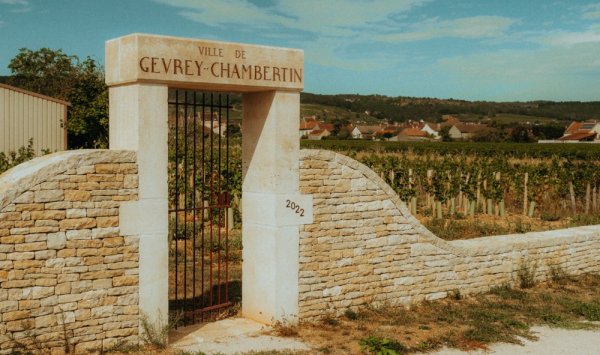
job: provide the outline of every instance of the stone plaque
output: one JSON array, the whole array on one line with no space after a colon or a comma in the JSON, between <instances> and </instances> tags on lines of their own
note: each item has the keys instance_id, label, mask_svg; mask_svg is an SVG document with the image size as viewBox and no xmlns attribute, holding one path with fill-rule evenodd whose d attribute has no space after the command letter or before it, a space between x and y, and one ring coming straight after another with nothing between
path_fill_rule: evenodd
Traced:
<instances>
[{"instance_id":1,"label":"stone plaque","mask_svg":"<svg viewBox=\"0 0 600 355\"><path fill-rule=\"evenodd\" d=\"M171 37L141 34L132 34L106 42L106 83L111 86L138 82L161 83L176 87L190 88L199 87L209 90L224 90L246 92L274 89L301 91L304 85L303 51L292 49Z\"/></svg>"}]
</instances>

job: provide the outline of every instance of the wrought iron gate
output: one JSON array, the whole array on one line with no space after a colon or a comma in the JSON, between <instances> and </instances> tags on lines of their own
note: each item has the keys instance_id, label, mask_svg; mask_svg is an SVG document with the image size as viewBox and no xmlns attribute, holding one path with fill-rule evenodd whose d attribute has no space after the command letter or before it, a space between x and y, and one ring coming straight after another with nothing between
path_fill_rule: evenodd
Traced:
<instances>
[{"instance_id":1,"label":"wrought iron gate","mask_svg":"<svg viewBox=\"0 0 600 355\"><path fill-rule=\"evenodd\" d=\"M229 221L227 210L230 206L229 136L227 131L231 106L229 95L174 89L170 89L169 94L169 254L169 307L171 313L176 313L182 323L187 324L212 318L219 311L231 305L229 290Z\"/></svg>"}]
</instances>

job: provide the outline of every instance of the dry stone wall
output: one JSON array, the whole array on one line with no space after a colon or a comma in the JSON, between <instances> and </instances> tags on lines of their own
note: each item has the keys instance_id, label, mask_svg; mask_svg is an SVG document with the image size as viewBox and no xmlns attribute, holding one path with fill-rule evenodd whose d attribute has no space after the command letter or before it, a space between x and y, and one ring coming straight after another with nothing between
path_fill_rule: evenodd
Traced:
<instances>
[{"instance_id":1,"label":"dry stone wall","mask_svg":"<svg viewBox=\"0 0 600 355\"><path fill-rule=\"evenodd\" d=\"M137 169L135 152L83 150L57 153L22 164L0 176L0 354L9 354L23 346L49 353L62 353L69 347L77 352L111 347L119 341L138 342L138 239L134 236L123 236L119 231L119 207L123 202L137 199Z\"/></svg>"},{"instance_id":2,"label":"dry stone wall","mask_svg":"<svg viewBox=\"0 0 600 355\"><path fill-rule=\"evenodd\" d=\"M303 319L314 319L330 312L338 313L350 308L368 304L397 303L405 304L442 298L455 291L465 294L484 292L495 286L517 282L517 272L524 267L535 272L537 280L547 278L551 268L558 268L573 274L600 272L600 225L553 231L448 242L439 239L425 228L413 217L394 191L372 170L352 159L334 152L317 150L302 150L301 154L300 173L300 189L303 194L313 194L314 210L314 224L302 226L300 232L299 317Z\"/></svg>"}]
</instances>

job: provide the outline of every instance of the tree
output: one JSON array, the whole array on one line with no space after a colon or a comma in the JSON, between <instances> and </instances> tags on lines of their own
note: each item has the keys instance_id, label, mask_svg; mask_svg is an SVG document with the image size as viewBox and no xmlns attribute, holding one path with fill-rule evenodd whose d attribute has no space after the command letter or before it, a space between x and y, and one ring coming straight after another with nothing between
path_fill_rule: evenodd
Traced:
<instances>
[{"instance_id":1,"label":"tree","mask_svg":"<svg viewBox=\"0 0 600 355\"><path fill-rule=\"evenodd\" d=\"M8 66L12 74L9 83L28 90L67 101L72 103L68 110L67 127L69 148L108 148L108 91L104 81L104 70L90 57L81 62L77 56L64 54L61 50L53 50L45 47L35 51L22 47L19 52L10 62Z\"/></svg>"},{"instance_id":2,"label":"tree","mask_svg":"<svg viewBox=\"0 0 600 355\"><path fill-rule=\"evenodd\" d=\"M10 84L35 92L60 99L66 99L69 89L73 84L77 70L78 58L75 56L69 56L63 53L62 50L52 50L48 48L42 48L36 51L25 48L21 48L18 53L10 62L8 66L13 75L9 80Z\"/></svg>"},{"instance_id":3,"label":"tree","mask_svg":"<svg viewBox=\"0 0 600 355\"><path fill-rule=\"evenodd\" d=\"M510 133L510 139L512 142L523 143L527 143L532 141L530 137L528 128L521 126L516 126Z\"/></svg>"},{"instance_id":4,"label":"tree","mask_svg":"<svg viewBox=\"0 0 600 355\"><path fill-rule=\"evenodd\" d=\"M108 148L108 92L107 87L104 82L104 74L101 68L98 67L94 60L88 57L78 66L78 70L73 84L68 92L66 99L71 103L67 125L69 136L69 146L80 148Z\"/></svg>"},{"instance_id":5,"label":"tree","mask_svg":"<svg viewBox=\"0 0 600 355\"><path fill-rule=\"evenodd\" d=\"M442 126L439 133L442 140L442 141L447 142L451 141L453 140L451 136L450 135L450 131L451 127L447 125L443 126Z\"/></svg>"}]
</instances>

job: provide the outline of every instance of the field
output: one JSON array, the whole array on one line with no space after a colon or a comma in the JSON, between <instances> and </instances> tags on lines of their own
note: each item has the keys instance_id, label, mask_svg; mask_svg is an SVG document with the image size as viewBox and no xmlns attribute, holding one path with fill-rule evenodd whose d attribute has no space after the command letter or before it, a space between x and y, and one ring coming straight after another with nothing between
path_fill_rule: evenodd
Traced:
<instances>
[{"instance_id":1,"label":"field","mask_svg":"<svg viewBox=\"0 0 600 355\"><path fill-rule=\"evenodd\" d=\"M346 120L352 123L373 124L373 125L382 123L382 121L363 112L361 113L351 111L340 107L317 104L302 104L300 109L301 113L301 117L310 116L316 116L318 120L328 123L336 119Z\"/></svg>"},{"instance_id":2,"label":"field","mask_svg":"<svg viewBox=\"0 0 600 355\"><path fill-rule=\"evenodd\" d=\"M535 124L564 124L564 122L557 119L547 117L537 116L524 115L505 113L500 113L492 116L471 114L461 114L455 115L460 121L465 122L494 122L500 124L511 124L515 123L520 124L524 124L528 123Z\"/></svg>"},{"instance_id":3,"label":"field","mask_svg":"<svg viewBox=\"0 0 600 355\"><path fill-rule=\"evenodd\" d=\"M472 238L488 235L520 233L600 223L600 145L561 145L494 143L412 143L326 140L322 141L302 141L303 147L335 150L355 158L373 169L395 190L410 209L431 231L446 240Z\"/></svg>"}]
</instances>

